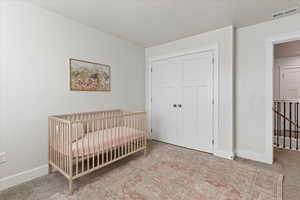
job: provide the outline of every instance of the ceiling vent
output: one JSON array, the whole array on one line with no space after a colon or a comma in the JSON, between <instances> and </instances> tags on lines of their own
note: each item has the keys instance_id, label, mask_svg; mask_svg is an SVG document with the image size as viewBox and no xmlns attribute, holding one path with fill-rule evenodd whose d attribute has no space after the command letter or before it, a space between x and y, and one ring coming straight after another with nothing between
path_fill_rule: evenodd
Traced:
<instances>
[{"instance_id":1,"label":"ceiling vent","mask_svg":"<svg viewBox=\"0 0 300 200\"><path fill-rule=\"evenodd\" d=\"M273 14L272 16L274 19L283 17L291 15L296 13L299 7L295 7L293 8L292 8L285 10L274 13Z\"/></svg>"}]
</instances>

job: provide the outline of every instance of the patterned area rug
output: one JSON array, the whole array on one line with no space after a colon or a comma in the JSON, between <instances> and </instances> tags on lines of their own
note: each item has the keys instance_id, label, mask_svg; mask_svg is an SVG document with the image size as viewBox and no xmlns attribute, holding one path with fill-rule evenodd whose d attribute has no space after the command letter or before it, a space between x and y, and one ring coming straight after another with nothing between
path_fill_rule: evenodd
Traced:
<instances>
[{"instance_id":1,"label":"patterned area rug","mask_svg":"<svg viewBox=\"0 0 300 200\"><path fill-rule=\"evenodd\" d=\"M74 182L75 192L71 197L68 192L68 184L65 178L57 172L14 187L0 193L0 200L282 200L282 186L283 176L274 171L270 171L237 162L216 157L205 153L156 142L152 142L149 153L146 157L141 153L129 157L81 178Z\"/></svg>"},{"instance_id":2,"label":"patterned area rug","mask_svg":"<svg viewBox=\"0 0 300 200\"><path fill-rule=\"evenodd\" d=\"M69 196L66 189L63 193L56 193L49 198L52 200L69 200L73 199L92 200L98 199L113 200L125 199L136 200L237 200L282 200L282 186L283 176L275 172L265 170L252 167L232 161L215 157L208 154L182 148L170 145L160 144L154 144L146 158L140 154L112 165L88 176L85 181L78 180L75 186L77 187L73 195Z\"/></svg>"}]
</instances>

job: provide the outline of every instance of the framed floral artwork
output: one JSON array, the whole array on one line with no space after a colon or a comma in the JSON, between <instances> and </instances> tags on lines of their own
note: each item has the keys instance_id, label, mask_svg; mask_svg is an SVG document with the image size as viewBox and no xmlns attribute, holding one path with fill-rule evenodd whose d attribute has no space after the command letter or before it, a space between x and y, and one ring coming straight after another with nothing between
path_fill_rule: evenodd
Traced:
<instances>
[{"instance_id":1,"label":"framed floral artwork","mask_svg":"<svg viewBox=\"0 0 300 200\"><path fill-rule=\"evenodd\" d=\"M102 64L85 61L71 58L70 60L69 58L70 74L70 89L73 91L111 91L111 70L109 65Z\"/></svg>"}]
</instances>

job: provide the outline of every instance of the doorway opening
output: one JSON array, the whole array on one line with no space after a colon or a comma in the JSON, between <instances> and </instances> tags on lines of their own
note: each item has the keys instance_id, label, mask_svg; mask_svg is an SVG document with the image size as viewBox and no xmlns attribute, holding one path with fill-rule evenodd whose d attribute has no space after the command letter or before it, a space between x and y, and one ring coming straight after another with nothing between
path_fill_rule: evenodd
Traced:
<instances>
[{"instance_id":1,"label":"doorway opening","mask_svg":"<svg viewBox=\"0 0 300 200\"><path fill-rule=\"evenodd\" d=\"M275 44L274 43L273 72L273 144L274 148L279 149L283 149L294 150L299 151L300 147L300 122L299 117L300 113L299 109L300 95L300 40L296 40Z\"/></svg>"}]
</instances>

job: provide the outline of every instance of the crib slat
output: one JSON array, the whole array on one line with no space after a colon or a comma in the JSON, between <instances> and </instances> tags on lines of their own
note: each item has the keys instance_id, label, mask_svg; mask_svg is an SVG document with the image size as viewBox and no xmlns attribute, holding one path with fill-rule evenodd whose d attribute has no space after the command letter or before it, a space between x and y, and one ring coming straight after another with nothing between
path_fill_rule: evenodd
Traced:
<instances>
[{"instance_id":1,"label":"crib slat","mask_svg":"<svg viewBox=\"0 0 300 200\"><path fill-rule=\"evenodd\" d=\"M120 136L121 140L120 138L121 147L120 156L123 156L124 146L124 139L125 139L123 134L124 130L124 117L120 116L120 128L119 133L120 131Z\"/></svg>"},{"instance_id":2,"label":"crib slat","mask_svg":"<svg viewBox=\"0 0 300 200\"><path fill-rule=\"evenodd\" d=\"M141 127L142 134L141 139L141 145L143 148L143 140L144 136L143 138L144 134L144 130L143 121L144 120L142 116Z\"/></svg>"},{"instance_id":3,"label":"crib slat","mask_svg":"<svg viewBox=\"0 0 300 200\"><path fill-rule=\"evenodd\" d=\"M79 124L76 124L75 127L76 131L75 129L76 137L76 141L75 139L76 145L76 175L78 175L78 161L79 163L78 158L79 155L78 150L78 128Z\"/></svg>"},{"instance_id":4,"label":"crib slat","mask_svg":"<svg viewBox=\"0 0 300 200\"><path fill-rule=\"evenodd\" d=\"M122 134L124 142L123 143L123 155L122 156L126 155L127 151L127 145L126 130L126 117L123 117L123 127Z\"/></svg>"},{"instance_id":5,"label":"crib slat","mask_svg":"<svg viewBox=\"0 0 300 200\"><path fill-rule=\"evenodd\" d=\"M138 148L141 148L141 138L140 140L141 136L140 134L141 132L141 116L139 116L138 121Z\"/></svg>"},{"instance_id":6,"label":"crib slat","mask_svg":"<svg viewBox=\"0 0 300 200\"><path fill-rule=\"evenodd\" d=\"M128 116L127 119L127 132L126 136L128 137L128 152L126 153L130 153L131 144L130 131L129 132L130 124L130 116Z\"/></svg>"},{"instance_id":7,"label":"crib slat","mask_svg":"<svg viewBox=\"0 0 300 200\"><path fill-rule=\"evenodd\" d=\"M70 149L71 147L72 149L72 145L70 141L68 141L67 136L68 131L67 128L68 130L68 125L67 125L64 123L61 125L65 128L63 128L64 130L64 134L62 144L65 148L65 152L68 152L68 149L66 148L70 147L67 145L70 145L71 146ZM66 170L70 168L66 165L68 164L70 165L72 164L68 163L68 157L63 154L62 154L63 156L61 161L63 166L65 169ZM64 144L65 142L66 140L68 144L66 145Z\"/></svg>"},{"instance_id":8,"label":"crib slat","mask_svg":"<svg viewBox=\"0 0 300 200\"><path fill-rule=\"evenodd\" d=\"M130 145L129 152L132 152L132 145L133 147L132 142L132 138L133 140L132 135L132 116L127 117L129 118L129 126L128 133L130 140L130 144L129 142Z\"/></svg>"},{"instance_id":9,"label":"crib slat","mask_svg":"<svg viewBox=\"0 0 300 200\"><path fill-rule=\"evenodd\" d=\"M62 124L60 125L62 128L62 133L60 133L59 140L62 140L62 149L61 149L63 153L67 155L63 157L65 158L61 158L60 160L62 168L68 173L66 174L70 174L70 170L69 168L70 162L69 164L68 159L70 155L69 149L68 148L70 144L68 139L68 135L66 131L66 127L64 123L60 123Z\"/></svg>"},{"instance_id":10,"label":"crib slat","mask_svg":"<svg viewBox=\"0 0 300 200\"><path fill-rule=\"evenodd\" d=\"M96 120L96 126L97 140L97 166L101 165L100 164L100 127L99 120ZM97 118L97 115L96 116Z\"/></svg>"},{"instance_id":11,"label":"crib slat","mask_svg":"<svg viewBox=\"0 0 300 200\"><path fill-rule=\"evenodd\" d=\"M69 152L65 154L69 156L64 156L64 162L65 162L64 166L66 171L68 171L68 175L69 173L72 177L72 134L71 130L67 130L69 129L69 125L65 124L63 124L64 128L64 141L66 145L64 145L65 147L65 152Z\"/></svg>"},{"instance_id":12,"label":"crib slat","mask_svg":"<svg viewBox=\"0 0 300 200\"><path fill-rule=\"evenodd\" d=\"M64 125L61 121L59 124L60 129L59 127L58 140L58 144L59 148L58 155L58 166L65 171L67 170L64 167L62 160L63 160L62 155L64 152L65 154L65 146L62 145L64 138L65 134Z\"/></svg>"},{"instance_id":13,"label":"crib slat","mask_svg":"<svg viewBox=\"0 0 300 200\"><path fill-rule=\"evenodd\" d=\"M130 116L127 117L128 123L127 132L126 136L128 137L128 153L130 153L131 149L131 138L129 128L130 130L130 124L131 120L130 122Z\"/></svg>"},{"instance_id":14,"label":"crib slat","mask_svg":"<svg viewBox=\"0 0 300 200\"><path fill-rule=\"evenodd\" d=\"M142 121L143 120L142 117L141 115L139 125L140 127L139 132L140 130L139 141L140 149L142 146L142 138L143 134Z\"/></svg>"},{"instance_id":15,"label":"crib slat","mask_svg":"<svg viewBox=\"0 0 300 200\"><path fill-rule=\"evenodd\" d=\"M68 160L69 158L68 163L69 174L71 178L73 175L73 159L72 144L72 138L71 123L65 125L66 129L66 133L68 134L68 145L69 149Z\"/></svg>"},{"instance_id":16,"label":"crib slat","mask_svg":"<svg viewBox=\"0 0 300 200\"><path fill-rule=\"evenodd\" d=\"M112 134L112 157L111 158L112 160L115 159L115 136L114 121L114 117L112 119L112 126L111 130ZM112 116L114 116L114 112L113 114L112 112Z\"/></svg>"},{"instance_id":17,"label":"crib slat","mask_svg":"<svg viewBox=\"0 0 300 200\"><path fill-rule=\"evenodd\" d=\"M60 133L62 130L60 126L61 126L61 122L59 122L58 125L58 131L56 136L57 144L57 164L60 168L59 163L59 152L60 150L59 147L60 149L59 144L59 137Z\"/></svg>"},{"instance_id":18,"label":"crib slat","mask_svg":"<svg viewBox=\"0 0 300 200\"><path fill-rule=\"evenodd\" d=\"M64 150L62 144L61 146L61 141L64 135L64 129L62 121L59 126L60 128L61 126L61 130L58 134L58 144L59 148L58 155L58 166L63 169L64 169L62 165L61 158L62 160L61 156L61 152Z\"/></svg>"},{"instance_id":19,"label":"crib slat","mask_svg":"<svg viewBox=\"0 0 300 200\"><path fill-rule=\"evenodd\" d=\"M93 160L92 158L93 162L93 165L92 165L94 169L95 165L95 121L92 121L92 130L93 144Z\"/></svg>"},{"instance_id":20,"label":"crib slat","mask_svg":"<svg viewBox=\"0 0 300 200\"><path fill-rule=\"evenodd\" d=\"M109 148L108 139L109 139L107 130L108 126L108 121L106 118L105 123L105 131L104 129L105 133L105 142L106 140L105 144L106 158L105 162L108 162L108 155L109 157L108 152L109 154L108 150Z\"/></svg>"},{"instance_id":21,"label":"crib slat","mask_svg":"<svg viewBox=\"0 0 300 200\"><path fill-rule=\"evenodd\" d=\"M82 174L85 170L84 169L84 138L85 140L84 135L84 131L82 131L81 136L81 153L82 151L81 158L81 166L82 170L81 168L81 172Z\"/></svg>"},{"instance_id":22,"label":"crib slat","mask_svg":"<svg viewBox=\"0 0 300 200\"><path fill-rule=\"evenodd\" d=\"M115 136L115 132L114 125L115 127L114 122L115 124L114 111L112 114L112 120L111 118L112 124L112 130L111 128L112 136L112 160L115 159L115 147L116 149L115 144L115 138L116 140Z\"/></svg>"}]
</instances>

